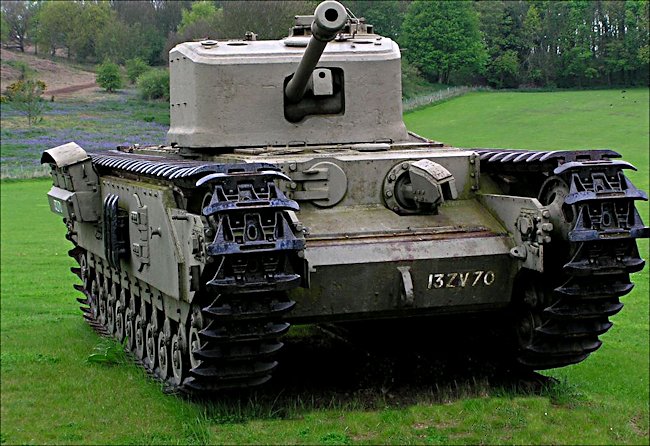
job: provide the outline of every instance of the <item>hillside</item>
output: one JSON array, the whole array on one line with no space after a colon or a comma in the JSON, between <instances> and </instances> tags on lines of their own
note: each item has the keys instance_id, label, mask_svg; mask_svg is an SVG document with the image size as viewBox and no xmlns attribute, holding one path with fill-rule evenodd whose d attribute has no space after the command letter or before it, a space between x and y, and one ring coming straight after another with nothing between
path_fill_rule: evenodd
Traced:
<instances>
[{"instance_id":1,"label":"hillside","mask_svg":"<svg viewBox=\"0 0 650 446\"><path fill-rule=\"evenodd\" d=\"M45 96L76 96L90 93L98 89L94 73L80 69L66 63L36 56L31 53L22 53L2 48L0 55L0 83L2 92L13 82L20 78L20 63L26 64L34 78L44 81L47 86Z\"/></svg>"}]
</instances>

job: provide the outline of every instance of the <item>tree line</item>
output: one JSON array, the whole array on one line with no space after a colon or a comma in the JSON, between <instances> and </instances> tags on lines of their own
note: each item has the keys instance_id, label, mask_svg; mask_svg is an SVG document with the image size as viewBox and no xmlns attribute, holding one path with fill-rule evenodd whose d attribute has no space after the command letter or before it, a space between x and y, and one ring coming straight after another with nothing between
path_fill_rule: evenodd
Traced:
<instances>
[{"instance_id":1,"label":"tree line","mask_svg":"<svg viewBox=\"0 0 650 446\"><path fill-rule=\"evenodd\" d=\"M3 0L0 4L2 27L2 43L24 52L30 46L36 54L65 57L80 62L99 62L105 59L122 64L129 59L140 58L152 65L166 65L168 51L179 42L203 38L242 38L247 31L255 31L260 38L273 39L284 37L292 25L294 15L312 13L318 1L238 1L140 0L130 1L118 0L102 1L92 0L70 1L26 0Z\"/></svg>"},{"instance_id":2,"label":"tree line","mask_svg":"<svg viewBox=\"0 0 650 446\"><path fill-rule=\"evenodd\" d=\"M533 0L527 1L429 2L413 1L403 19L399 39L406 50L405 57L430 79L444 83L484 83L498 88L519 86L572 87L611 85L648 85L649 44L648 0L602 1L571 0L567 1Z\"/></svg>"},{"instance_id":3,"label":"tree line","mask_svg":"<svg viewBox=\"0 0 650 446\"><path fill-rule=\"evenodd\" d=\"M475 84L503 88L526 86L547 87L577 87L615 85L648 85L649 49L649 19L648 0L566 0L425 1L397 0L379 1L341 0L358 17L365 17L378 33L393 38L401 45L406 71L419 74L431 82L450 84ZM242 38L247 31L256 32L261 40L285 37L295 15L312 13L318 2L314 0L286 1L143 0L139 1L89 1L3 0L1 4L2 42L24 51L28 47L41 54L60 55L80 62L97 62L107 59L120 64L137 57L152 65L165 65L169 49L179 42L203 38Z\"/></svg>"}]
</instances>

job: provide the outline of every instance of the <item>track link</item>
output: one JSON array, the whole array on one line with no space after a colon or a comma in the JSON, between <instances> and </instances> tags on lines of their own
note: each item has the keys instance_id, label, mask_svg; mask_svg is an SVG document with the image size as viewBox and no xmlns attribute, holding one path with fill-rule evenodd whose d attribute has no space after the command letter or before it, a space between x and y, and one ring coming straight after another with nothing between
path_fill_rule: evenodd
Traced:
<instances>
[{"instance_id":1,"label":"track link","mask_svg":"<svg viewBox=\"0 0 650 446\"><path fill-rule=\"evenodd\" d=\"M201 288L193 300L187 320L177 321L149 304L134 289L121 289L119 260L108 261L99 271L91 266L90 254L76 243L73 231L69 231L67 238L76 246L69 253L80 265L71 269L83 282L73 287L84 295L77 299L87 322L100 335L112 337L126 344L134 359L171 391L195 394L260 385L269 380L277 362L273 359L283 346L279 338L289 330L289 324L281 320L296 304L286 297L286 290L301 285L301 256L305 239L291 226L286 210L298 211L298 205L284 196L276 187L273 180L283 175L270 164L234 165L207 164L190 161L170 161L160 158L111 152L92 157L94 166L104 174L137 174L140 178L169 181L173 186L188 188L196 184L211 189L210 200L202 209L204 220L214 234L214 240L204 248L213 267L206 267L201 277Z\"/></svg>"},{"instance_id":2,"label":"track link","mask_svg":"<svg viewBox=\"0 0 650 446\"><path fill-rule=\"evenodd\" d=\"M619 299L634 288L628 275L643 269L645 262L640 258L636 243L636 238L648 238L649 230L643 224L634 204L634 200L647 200L646 194L636 188L623 173L623 169L635 169L631 164L618 160L619 154L610 150L541 152L514 150L478 150L482 171L498 179L508 178L524 190L539 191L537 197L543 205L553 209L554 234L544 266L545 272L541 275L526 274L520 282L519 290L534 296L527 304L518 306L518 362L534 369L548 369L577 363L585 359L602 344L598 337L613 326L609 319L624 307ZM509 194L516 195L521 191L512 186Z\"/></svg>"}]
</instances>

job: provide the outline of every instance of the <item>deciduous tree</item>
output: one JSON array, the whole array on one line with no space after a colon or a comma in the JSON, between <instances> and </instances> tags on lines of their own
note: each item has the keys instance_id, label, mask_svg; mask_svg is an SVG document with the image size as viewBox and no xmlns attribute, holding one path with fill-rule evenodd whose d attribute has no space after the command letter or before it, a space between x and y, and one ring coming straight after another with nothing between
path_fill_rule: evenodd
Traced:
<instances>
[{"instance_id":1,"label":"deciduous tree","mask_svg":"<svg viewBox=\"0 0 650 446\"><path fill-rule=\"evenodd\" d=\"M49 49L50 55L53 57L58 49L65 49L69 59L71 56L71 42L74 31L74 23L81 13L82 6L79 2L65 1L50 1L44 3L38 14L38 19L39 25L37 33L37 40L42 47Z\"/></svg>"},{"instance_id":2,"label":"deciduous tree","mask_svg":"<svg viewBox=\"0 0 650 446\"><path fill-rule=\"evenodd\" d=\"M217 25L222 15L222 10L217 8L213 2L205 0L194 2L189 10L183 10L180 24L178 26L178 32L182 33L189 27L201 21L205 21L214 25Z\"/></svg>"},{"instance_id":3,"label":"deciduous tree","mask_svg":"<svg viewBox=\"0 0 650 446\"><path fill-rule=\"evenodd\" d=\"M5 19L5 15L4 11L0 8L0 43L7 44L9 40L9 26Z\"/></svg>"},{"instance_id":4,"label":"deciduous tree","mask_svg":"<svg viewBox=\"0 0 650 446\"><path fill-rule=\"evenodd\" d=\"M260 39L279 39L287 36L289 29L295 24L294 15L309 15L313 13L317 3L310 1L294 1L290 2L273 0L257 1L226 1L222 3L223 13L222 31L224 36L228 38L243 38L247 30L256 33Z\"/></svg>"},{"instance_id":5,"label":"deciduous tree","mask_svg":"<svg viewBox=\"0 0 650 446\"><path fill-rule=\"evenodd\" d=\"M127 76L130 82L130 83L134 84L140 76L151 68L145 61L138 57L136 57L126 61L125 65Z\"/></svg>"},{"instance_id":6,"label":"deciduous tree","mask_svg":"<svg viewBox=\"0 0 650 446\"><path fill-rule=\"evenodd\" d=\"M70 33L69 38L70 49L75 55L78 60L84 61L97 59L96 47L100 31L114 25L117 21L115 12L111 10L108 2L83 2L79 14L72 23L74 32Z\"/></svg>"},{"instance_id":7,"label":"deciduous tree","mask_svg":"<svg viewBox=\"0 0 650 446\"><path fill-rule=\"evenodd\" d=\"M448 83L452 74L461 71L478 74L484 67L487 56L479 29L478 16L471 3L462 1L414 1L409 8L402 25L401 42L405 49L405 55L408 61L416 66L433 81L444 83Z\"/></svg>"},{"instance_id":8,"label":"deciduous tree","mask_svg":"<svg viewBox=\"0 0 650 446\"><path fill-rule=\"evenodd\" d=\"M7 97L12 104L13 108L17 110L25 116L26 116L30 127L34 123L39 122L42 118L42 113L44 108L44 104L41 97L46 88L46 84L42 81L38 80L20 80L11 84L7 89Z\"/></svg>"},{"instance_id":9,"label":"deciduous tree","mask_svg":"<svg viewBox=\"0 0 650 446\"><path fill-rule=\"evenodd\" d=\"M30 22L34 14L36 3L32 1L16 0L3 0L0 4L0 8L2 11L3 21L3 25L6 29L7 37L9 41L13 42L17 45L21 52L25 52L25 47L28 42L28 32L30 29Z\"/></svg>"},{"instance_id":10,"label":"deciduous tree","mask_svg":"<svg viewBox=\"0 0 650 446\"><path fill-rule=\"evenodd\" d=\"M374 26L374 30L379 34L394 39L398 39L399 37L403 20L409 5L411 1L397 0L369 1L368 0L354 0L345 2L345 6L349 8L356 17L364 17L368 23Z\"/></svg>"}]
</instances>

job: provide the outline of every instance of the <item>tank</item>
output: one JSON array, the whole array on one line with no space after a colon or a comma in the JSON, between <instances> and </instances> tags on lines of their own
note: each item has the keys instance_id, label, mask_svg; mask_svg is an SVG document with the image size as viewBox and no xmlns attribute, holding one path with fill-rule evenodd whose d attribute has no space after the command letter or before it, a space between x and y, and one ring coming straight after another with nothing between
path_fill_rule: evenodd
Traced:
<instances>
[{"instance_id":1,"label":"tank","mask_svg":"<svg viewBox=\"0 0 650 446\"><path fill-rule=\"evenodd\" d=\"M89 153L73 142L43 152L42 161L52 167L53 186L48 194L51 211L63 217L79 283L74 285L85 319L98 332L122 342L142 366L173 389L194 394L260 385L271 379L290 324L326 324L348 327L370 321L379 330L392 323L445 317L470 318L476 315L503 315L508 322L512 360L528 371L553 368L581 362L601 346L600 336L613 326L609 319L623 308L620 298L633 288L629 275L644 268L635 240L649 235L635 207L635 201L648 199L624 174L633 167L612 150L538 151L454 148L407 131L402 119L400 52L396 42L373 33L372 25L353 17L336 1L320 3L313 16L299 16L287 39L263 42L250 33L242 40L187 42L170 50L170 126L167 145L154 147L126 146L113 151Z\"/></svg>"}]
</instances>

